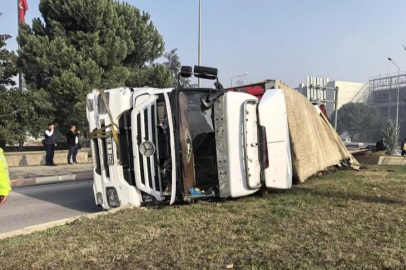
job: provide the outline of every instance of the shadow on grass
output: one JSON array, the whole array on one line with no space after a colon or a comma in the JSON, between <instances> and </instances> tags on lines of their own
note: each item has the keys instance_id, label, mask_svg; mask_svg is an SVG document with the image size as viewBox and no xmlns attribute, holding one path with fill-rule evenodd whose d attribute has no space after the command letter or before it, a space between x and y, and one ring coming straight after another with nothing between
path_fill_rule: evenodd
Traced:
<instances>
[{"instance_id":1,"label":"shadow on grass","mask_svg":"<svg viewBox=\"0 0 406 270\"><path fill-rule=\"evenodd\" d=\"M364 195L353 193L349 193L337 191L324 191L313 189L305 188L301 188L295 191L298 193L309 193L316 196L321 196L328 197L334 199L339 199L356 201L360 201L370 203L378 203L392 205L406 205L406 202L403 200L399 200L391 198L385 197L379 197L371 195L371 196Z\"/></svg>"}]
</instances>

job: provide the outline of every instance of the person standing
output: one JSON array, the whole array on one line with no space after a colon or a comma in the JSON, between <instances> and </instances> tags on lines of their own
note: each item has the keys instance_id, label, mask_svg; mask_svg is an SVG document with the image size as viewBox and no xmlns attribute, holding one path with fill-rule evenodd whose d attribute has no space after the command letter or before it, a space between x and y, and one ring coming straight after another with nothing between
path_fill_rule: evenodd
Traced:
<instances>
[{"instance_id":1,"label":"person standing","mask_svg":"<svg viewBox=\"0 0 406 270\"><path fill-rule=\"evenodd\" d=\"M70 129L67 134L67 142L69 147L69 151L67 159L68 160L68 164L73 164L70 162L72 157L73 160L73 163L78 164L76 158L78 152L79 144L78 134L80 134L80 130L76 132L76 128L73 124L72 126L71 124Z\"/></svg>"},{"instance_id":2,"label":"person standing","mask_svg":"<svg viewBox=\"0 0 406 270\"><path fill-rule=\"evenodd\" d=\"M45 137L44 144L46 152L46 165L49 166L56 166L58 165L54 164L54 155L56 144L57 137L54 124L49 124L49 126L47 130L45 130L44 135Z\"/></svg>"},{"instance_id":3,"label":"person standing","mask_svg":"<svg viewBox=\"0 0 406 270\"><path fill-rule=\"evenodd\" d=\"M406 137L405 139L402 143L401 148L401 155L404 156L406 155Z\"/></svg>"},{"instance_id":4,"label":"person standing","mask_svg":"<svg viewBox=\"0 0 406 270\"><path fill-rule=\"evenodd\" d=\"M376 150L377 152L386 150L386 145L384 140L385 139L381 137L381 138L376 144Z\"/></svg>"}]
</instances>

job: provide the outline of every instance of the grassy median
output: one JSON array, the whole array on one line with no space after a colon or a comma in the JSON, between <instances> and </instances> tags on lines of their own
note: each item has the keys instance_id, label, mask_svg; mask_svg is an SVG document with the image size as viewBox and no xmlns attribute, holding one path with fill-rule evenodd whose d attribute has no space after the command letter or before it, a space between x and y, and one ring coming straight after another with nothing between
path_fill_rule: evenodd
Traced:
<instances>
[{"instance_id":1,"label":"grassy median","mask_svg":"<svg viewBox=\"0 0 406 270\"><path fill-rule=\"evenodd\" d=\"M225 269L229 268L238 269L406 269L406 180L404 167L371 167L361 171L339 171L311 179L287 192L272 193L219 203L202 203L145 210L128 210L91 220L82 220L44 232L0 241L0 269Z\"/></svg>"}]
</instances>

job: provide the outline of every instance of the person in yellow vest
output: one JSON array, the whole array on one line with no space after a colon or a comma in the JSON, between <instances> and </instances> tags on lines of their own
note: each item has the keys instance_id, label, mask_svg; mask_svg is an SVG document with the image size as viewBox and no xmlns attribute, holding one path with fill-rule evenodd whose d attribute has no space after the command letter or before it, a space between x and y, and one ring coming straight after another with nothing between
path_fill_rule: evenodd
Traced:
<instances>
[{"instance_id":1,"label":"person in yellow vest","mask_svg":"<svg viewBox=\"0 0 406 270\"><path fill-rule=\"evenodd\" d=\"M8 164L6 159L3 153L3 149L1 147L0 150L0 207L5 202L9 195L11 189L9 175Z\"/></svg>"},{"instance_id":2,"label":"person in yellow vest","mask_svg":"<svg viewBox=\"0 0 406 270\"><path fill-rule=\"evenodd\" d=\"M404 156L406 155L406 138L405 141L402 142L401 149L401 155Z\"/></svg>"}]
</instances>

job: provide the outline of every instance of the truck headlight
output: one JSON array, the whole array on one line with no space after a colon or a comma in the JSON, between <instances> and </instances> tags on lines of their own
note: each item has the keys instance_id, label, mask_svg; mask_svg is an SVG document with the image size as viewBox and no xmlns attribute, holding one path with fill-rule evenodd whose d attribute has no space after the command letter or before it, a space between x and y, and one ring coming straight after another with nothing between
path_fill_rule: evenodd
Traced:
<instances>
[{"instance_id":1,"label":"truck headlight","mask_svg":"<svg viewBox=\"0 0 406 270\"><path fill-rule=\"evenodd\" d=\"M120 204L117 192L115 188L113 187L107 187L106 190L107 195L107 199L109 207L114 208L116 208L120 206Z\"/></svg>"}]
</instances>

